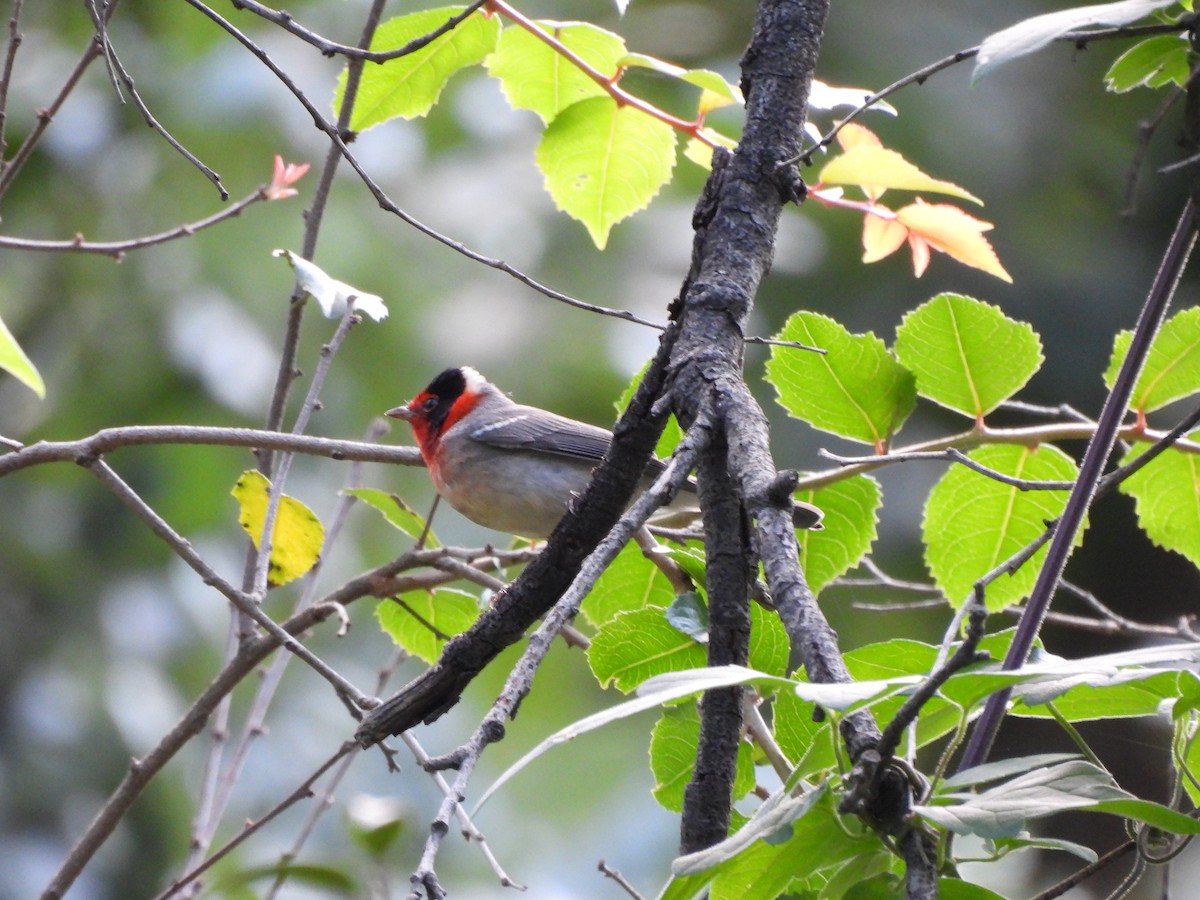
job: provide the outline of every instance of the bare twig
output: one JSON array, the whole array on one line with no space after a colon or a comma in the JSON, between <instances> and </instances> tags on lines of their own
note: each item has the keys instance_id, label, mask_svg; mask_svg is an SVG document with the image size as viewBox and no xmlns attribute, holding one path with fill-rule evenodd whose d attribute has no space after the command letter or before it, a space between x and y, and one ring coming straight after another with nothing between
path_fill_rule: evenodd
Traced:
<instances>
[{"instance_id":1,"label":"bare twig","mask_svg":"<svg viewBox=\"0 0 1200 900\"><path fill-rule=\"evenodd\" d=\"M956 462L985 476L1006 485L1015 487L1022 491L1037 490L1069 490L1074 482L1068 481L1042 481L1018 478L1000 472L975 461L953 446L944 450L936 451L895 452L873 457L848 457L835 454L823 449L819 451L820 455L843 466L869 464L881 458L891 462L903 462L925 460L936 460Z\"/></svg>"},{"instance_id":2,"label":"bare twig","mask_svg":"<svg viewBox=\"0 0 1200 900\"><path fill-rule=\"evenodd\" d=\"M187 873L158 895L154 900L166 900L174 895L209 869L273 819L297 803L312 796L312 788L315 782L340 760L354 754L359 748L351 741L345 743L330 757L319 766L302 784L259 819L250 822L233 838L201 864Z\"/></svg>"},{"instance_id":3,"label":"bare twig","mask_svg":"<svg viewBox=\"0 0 1200 900\"><path fill-rule=\"evenodd\" d=\"M284 10L275 10L253 0L233 0L234 7L247 10L281 27L292 34L315 47L325 56L342 56L352 60L381 63L416 52L455 28L473 13L486 4L489 0L475 0L460 12L452 16L443 24L429 33L415 38L399 48L385 51L372 51L359 46L348 46L328 39L296 23L292 15Z\"/></svg>"},{"instance_id":4,"label":"bare twig","mask_svg":"<svg viewBox=\"0 0 1200 900\"><path fill-rule=\"evenodd\" d=\"M608 866L604 860L600 860L597 867L600 872L613 881L633 900L643 900L643 896L624 877L620 872Z\"/></svg>"},{"instance_id":5,"label":"bare twig","mask_svg":"<svg viewBox=\"0 0 1200 900\"><path fill-rule=\"evenodd\" d=\"M124 447L174 444L220 446L235 448L267 448L343 460L367 461L412 466L424 466L417 448L391 446L251 429L202 426L124 426L105 429L74 441L41 441L0 456L0 477L31 467L56 462L72 462L102 455Z\"/></svg>"},{"instance_id":6,"label":"bare twig","mask_svg":"<svg viewBox=\"0 0 1200 900\"><path fill-rule=\"evenodd\" d=\"M256 555L251 592L260 602L265 597L268 586L268 575L275 522L283 496L283 488L295 455L287 453L279 460L270 488ZM295 435L305 431L312 414L318 407L320 394L331 366L332 360L354 324L359 321L352 300L347 305L336 330L330 341L322 346L316 370L292 430Z\"/></svg>"},{"instance_id":7,"label":"bare twig","mask_svg":"<svg viewBox=\"0 0 1200 900\"><path fill-rule=\"evenodd\" d=\"M147 125L199 171L216 187L222 200L227 200L229 195L216 172L204 163L169 132L155 117L136 89L134 81L120 60L110 42L106 26L106 20L97 14L95 18L97 29L96 37L111 71L124 87L140 112Z\"/></svg>"},{"instance_id":8,"label":"bare twig","mask_svg":"<svg viewBox=\"0 0 1200 900\"><path fill-rule=\"evenodd\" d=\"M95 254L109 256L120 262L128 252L162 244L177 239L190 237L197 232L239 215L250 205L268 199L261 186L251 194L213 215L195 222L179 226L156 234L110 242L88 242L80 235L65 241L36 240L9 236L0 236L0 248L42 252Z\"/></svg>"},{"instance_id":9,"label":"bare twig","mask_svg":"<svg viewBox=\"0 0 1200 900\"><path fill-rule=\"evenodd\" d=\"M2 69L0 69L0 175L6 165L5 160L7 147L6 134L8 95L16 55L23 39L20 29L20 21L24 0L13 0L8 26L9 37Z\"/></svg>"},{"instance_id":10,"label":"bare twig","mask_svg":"<svg viewBox=\"0 0 1200 900\"><path fill-rule=\"evenodd\" d=\"M208 565L185 539L181 536L102 460L95 458L79 461L90 471L141 520L208 585L217 589L241 612L274 636L286 648L305 662L342 694L364 709L374 707L375 701L360 692L357 688L296 640L276 622L267 615L245 594L237 590Z\"/></svg>"},{"instance_id":11,"label":"bare twig","mask_svg":"<svg viewBox=\"0 0 1200 900\"><path fill-rule=\"evenodd\" d=\"M98 38L94 37L75 66L68 74L63 86L48 106L37 111L36 122L14 155L0 171L0 198L5 194L15 178L29 158L53 119L77 85L89 66L102 52L102 45ZM110 20L121 0L111 0L106 4L105 13L106 21Z\"/></svg>"},{"instance_id":12,"label":"bare twig","mask_svg":"<svg viewBox=\"0 0 1200 900\"><path fill-rule=\"evenodd\" d=\"M877 103L904 88L914 84L921 85L931 76L978 55L980 47L974 46L956 52L907 75L868 97L859 106L852 110L814 145L794 157L783 161L780 165L787 165L799 162L809 166L815 153L830 145L841 129ZM1186 17L1178 22L1139 26L1124 26L1065 33L1056 37L1054 42L1075 44L1078 48L1095 41L1183 32L1191 27L1191 17Z\"/></svg>"}]
</instances>

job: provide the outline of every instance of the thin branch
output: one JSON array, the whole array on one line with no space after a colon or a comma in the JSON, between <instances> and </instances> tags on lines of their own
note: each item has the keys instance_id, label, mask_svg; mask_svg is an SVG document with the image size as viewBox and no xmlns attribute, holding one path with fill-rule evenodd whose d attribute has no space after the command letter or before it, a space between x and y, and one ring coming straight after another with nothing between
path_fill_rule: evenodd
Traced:
<instances>
[{"instance_id":1,"label":"thin branch","mask_svg":"<svg viewBox=\"0 0 1200 900\"><path fill-rule=\"evenodd\" d=\"M15 178L29 158L53 119L77 85L89 66L102 52L102 46L98 36L93 36L82 56L68 75L61 89L48 106L37 111L36 122L12 158L5 164L0 172L0 199L5 194ZM106 21L110 20L121 0L109 0L105 9Z\"/></svg>"},{"instance_id":2,"label":"thin branch","mask_svg":"<svg viewBox=\"0 0 1200 900\"><path fill-rule=\"evenodd\" d=\"M207 804L208 814L202 817L198 814L185 871L199 863L210 844L255 740L264 733L267 712L291 658L291 654L277 654L262 677L239 737L228 762L215 778ZM315 598L320 575L343 529L349 511L357 500L347 490L361 485L361 463L354 463L347 472L342 491L328 527L318 560L305 576L304 587L292 610L293 617L310 606ZM377 439L386 428L382 420L375 420L367 434L368 442ZM209 765L219 765L219 746L213 746L215 758ZM231 621L231 631L236 631L236 621ZM202 795L202 799L209 796L207 789ZM234 646L230 652L236 651L236 633Z\"/></svg>"},{"instance_id":3,"label":"thin branch","mask_svg":"<svg viewBox=\"0 0 1200 900\"><path fill-rule=\"evenodd\" d=\"M434 769L430 766L431 759L411 732L405 732L400 737L412 754L414 759L430 777L445 798L454 800L454 814L465 838L477 845L501 885L514 887L524 891L524 886L513 880L500 865L490 848L484 835L475 824L452 787L441 772Z\"/></svg>"},{"instance_id":4,"label":"thin branch","mask_svg":"<svg viewBox=\"0 0 1200 900\"><path fill-rule=\"evenodd\" d=\"M608 866L604 860L600 860L597 867L600 872L613 881L633 900L644 900L643 896L624 877L620 872Z\"/></svg>"},{"instance_id":5,"label":"thin branch","mask_svg":"<svg viewBox=\"0 0 1200 900\"><path fill-rule=\"evenodd\" d=\"M328 149L311 205L304 215L305 225L301 255L306 260L314 260L319 235L342 149L340 135L347 134L361 79L362 62L352 60L347 67L345 86L336 124L332 126L258 46L230 26L227 30L254 53L301 101L316 123L334 141ZM266 427L276 431L282 427L288 397L292 384L299 374L296 364L302 322L306 305L304 294L297 288L292 295L286 322L275 382L267 412ZM369 47L382 16L385 4L384 0L374 0L368 10L358 42L361 49ZM271 477L275 462L271 453L263 453L258 456L259 469L265 477ZM219 24L228 24L207 6L192 4Z\"/></svg>"},{"instance_id":6,"label":"thin branch","mask_svg":"<svg viewBox=\"0 0 1200 900\"><path fill-rule=\"evenodd\" d=\"M127 252L157 245L181 238L191 237L197 232L239 215L243 210L257 202L267 200L264 185L244 198L209 217L156 234L110 242L88 242L80 235L65 241L39 240L0 235L0 248L41 252L68 253L72 252L105 255L121 261Z\"/></svg>"},{"instance_id":7,"label":"thin branch","mask_svg":"<svg viewBox=\"0 0 1200 900\"><path fill-rule=\"evenodd\" d=\"M417 448L384 445L291 434L253 429L204 426L167 425L163 426L123 426L103 429L90 436L72 441L41 441L0 456L0 477L34 466L55 462L72 462L104 455L120 448L150 445L202 445L252 449L267 448L324 457L336 460L366 461L409 466L424 466Z\"/></svg>"},{"instance_id":8,"label":"thin branch","mask_svg":"<svg viewBox=\"0 0 1200 900\"><path fill-rule=\"evenodd\" d=\"M261 600L265 597L268 586L268 576L275 523L283 497L283 488L295 456L287 452L279 459L270 487L256 555L251 590L252 596ZM312 414L318 407L320 394L329 372L333 358L359 317L355 314L353 300L350 299L332 338L320 349L319 360L307 393L292 429L292 434L302 434L306 429Z\"/></svg>"},{"instance_id":9,"label":"thin branch","mask_svg":"<svg viewBox=\"0 0 1200 900\"><path fill-rule=\"evenodd\" d=\"M184 0L190 5L212 20L238 41L267 67L296 98L310 115L318 129L325 133L341 155L350 165L382 209L394 215L424 235L472 261L504 273L535 291L569 306L632 323L660 330L665 326L637 316L626 310L605 307L585 302L550 288L502 260L484 255L426 225L402 209L386 194L349 150L337 129L326 120L320 111L299 89L291 78L254 42L200 0Z\"/></svg>"},{"instance_id":10,"label":"thin branch","mask_svg":"<svg viewBox=\"0 0 1200 900\"><path fill-rule=\"evenodd\" d=\"M617 554L656 509L669 500L693 467L697 450L705 436L690 430L655 482L625 513L589 556L570 585L529 639L525 650L510 672L501 693L468 741L451 753L425 762L427 769L457 768L452 794L445 799L430 829L420 861L411 878L414 887L424 890L429 899L444 896L434 866L453 808L463 796L474 768L487 745L503 738L505 722L513 717L521 701L528 692L535 674L560 628L575 616L583 599ZM365 721L357 736L360 743L374 742L384 726L372 727Z\"/></svg>"},{"instance_id":11,"label":"thin branch","mask_svg":"<svg viewBox=\"0 0 1200 900\"><path fill-rule=\"evenodd\" d=\"M1168 432L1155 440L1151 447L1137 457L1105 475L1100 481L1097 488L1097 496L1103 495L1134 474L1169 448L1183 449L1190 448L1194 442L1182 440L1183 436L1200 424L1200 407L1197 407Z\"/></svg>"},{"instance_id":12,"label":"thin branch","mask_svg":"<svg viewBox=\"0 0 1200 900\"><path fill-rule=\"evenodd\" d=\"M326 57L341 56L349 59L375 63L383 63L416 52L455 28L478 9L487 4L488 0L475 0L464 9L450 18L431 32L413 39L400 48L384 51L372 51L359 46L350 46L330 40L296 23L293 16L285 10L275 10L253 0L230 0L235 8L247 10L275 24L316 48Z\"/></svg>"},{"instance_id":13,"label":"thin branch","mask_svg":"<svg viewBox=\"0 0 1200 900\"><path fill-rule=\"evenodd\" d=\"M1091 422L1061 422L1044 425L1011 428L995 428L985 425L952 435L915 443L883 454L860 457L836 469L801 476L797 482L797 490L815 490L892 464L910 457L914 459L931 458L911 455L926 453L940 453L949 449L968 450L987 444L1011 444L1029 446L1073 440L1089 440L1096 432L1096 424ZM1125 441L1159 441L1168 437L1169 433L1140 427L1136 422L1119 427L1118 438ZM1170 444L1182 452L1200 454L1200 443L1183 440L1173 439Z\"/></svg>"},{"instance_id":14,"label":"thin branch","mask_svg":"<svg viewBox=\"0 0 1200 900\"><path fill-rule=\"evenodd\" d=\"M98 41L112 72L120 81L138 109L147 125L199 171L216 187L223 201L228 199L229 195L222 183L219 175L190 151L165 128L153 114L136 89L134 80L121 62L110 42L104 19L97 15L96 20Z\"/></svg>"},{"instance_id":15,"label":"thin branch","mask_svg":"<svg viewBox=\"0 0 1200 900\"><path fill-rule=\"evenodd\" d=\"M23 40L23 35L20 30L20 21L24 0L13 0L8 27L9 38L2 68L0 72L0 175L6 164L4 160L7 151L6 132L8 101L8 94L16 55Z\"/></svg>"},{"instance_id":16,"label":"thin branch","mask_svg":"<svg viewBox=\"0 0 1200 900\"><path fill-rule=\"evenodd\" d=\"M281 642L275 635L266 633L241 646L235 658L228 663L152 750L131 764L125 776L99 810L63 861L42 895L45 900L58 900L77 878L87 864L111 834L149 783L192 737L200 733L209 717L222 701L268 656L279 648ZM429 589L453 578L442 572L427 572L414 575L400 575L407 569L424 565L441 553L465 557L476 556L478 566L495 567L498 558L511 562L528 561L530 551L467 550L462 548L441 548L408 553L349 580L318 602L283 622L280 627L289 635L302 635L330 617L335 609L367 596L385 596L390 592Z\"/></svg>"},{"instance_id":17,"label":"thin branch","mask_svg":"<svg viewBox=\"0 0 1200 900\"><path fill-rule=\"evenodd\" d=\"M1133 216L1136 211L1136 198L1137 186L1151 140L1172 108L1185 94L1181 87L1169 91L1149 119L1141 122L1137 128L1137 142L1131 159L1126 177L1125 204L1119 215L1126 218Z\"/></svg>"},{"instance_id":18,"label":"thin branch","mask_svg":"<svg viewBox=\"0 0 1200 900\"><path fill-rule=\"evenodd\" d=\"M273 819L302 800L310 798L313 793L312 788L316 781L340 760L356 753L359 749L353 741L347 741L323 763L291 793L259 819L248 822L240 832L201 864L173 883L155 898L155 900L167 900L212 867Z\"/></svg>"},{"instance_id":19,"label":"thin branch","mask_svg":"<svg viewBox=\"0 0 1200 900\"><path fill-rule=\"evenodd\" d=\"M880 457L853 457L841 456L823 449L818 454L843 466L867 464L875 462L877 458L885 458L889 463L925 460L934 460L956 462L989 478L1022 491L1039 490L1068 490L1073 486L1073 481L1043 481L1017 478L1000 472L975 461L956 448L952 447L939 451L894 452L880 455Z\"/></svg>"},{"instance_id":20,"label":"thin branch","mask_svg":"<svg viewBox=\"0 0 1200 900\"><path fill-rule=\"evenodd\" d=\"M79 460L91 472L141 520L208 585L218 590L243 614L254 621L278 639L283 646L306 663L325 679L341 694L351 699L359 708L366 709L375 705L375 701L360 692L356 687L296 640L246 595L237 590L206 563L184 538L180 535L100 458Z\"/></svg>"},{"instance_id":21,"label":"thin branch","mask_svg":"<svg viewBox=\"0 0 1200 900\"><path fill-rule=\"evenodd\" d=\"M907 75L868 97L841 120L812 147L793 157L783 161L780 165L789 165L801 162L805 165L811 165L814 153L829 146L843 128L877 103L904 88L914 84L921 85L931 76L978 55L980 47L974 46L956 52ZM1186 17L1178 22L1139 26L1126 26L1065 33L1055 38L1055 42L1073 44L1081 48L1094 41L1182 32L1191 28L1192 17Z\"/></svg>"},{"instance_id":22,"label":"thin branch","mask_svg":"<svg viewBox=\"0 0 1200 900\"><path fill-rule=\"evenodd\" d=\"M1195 241L1197 232L1197 209L1195 201L1189 198L1181 215L1141 312L1127 353L1104 405L1094 435L1085 452L1077 481L1070 494L1027 605L1004 661L1003 669L1013 669L1023 664L1038 633L1073 546L1077 532L1100 484L1103 469L1115 445L1135 384L1153 340L1166 313ZM959 767L965 769L980 764L986 759L1003 718L1010 690L992 694L975 726Z\"/></svg>"}]
</instances>

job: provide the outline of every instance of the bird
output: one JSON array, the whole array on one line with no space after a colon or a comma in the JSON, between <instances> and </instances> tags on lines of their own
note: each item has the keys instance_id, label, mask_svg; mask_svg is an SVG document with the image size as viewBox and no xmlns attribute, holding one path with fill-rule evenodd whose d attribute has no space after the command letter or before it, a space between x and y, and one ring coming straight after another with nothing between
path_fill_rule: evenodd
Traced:
<instances>
[{"instance_id":1,"label":"bird","mask_svg":"<svg viewBox=\"0 0 1200 900\"><path fill-rule=\"evenodd\" d=\"M614 437L608 430L534 407L516 403L473 368L464 366L445 369L408 403L388 410L384 415L409 422L436 491L456 510L479 525L532 540L546 539L566 512L572 499L582 493ZM795 501L793 518L798 528L821 529L822 511L811 504ZM699 517L694 480L689 480L674 504L691 506L692 519ZM652 459L647 467L642 489L666 466L662 460Z\"/></svg>"}]
</instances>

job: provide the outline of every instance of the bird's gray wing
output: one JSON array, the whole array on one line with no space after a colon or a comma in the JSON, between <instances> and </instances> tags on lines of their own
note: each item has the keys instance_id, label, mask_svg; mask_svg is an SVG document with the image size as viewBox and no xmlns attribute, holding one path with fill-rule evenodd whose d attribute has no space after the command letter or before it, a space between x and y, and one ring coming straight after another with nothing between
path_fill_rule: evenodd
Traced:
<instances>
[{"instance_id":1,"label":"bird's gray wing","mask_svg":"<svg viewBox=\"0 0 1200 900\"><path fill-rule=\"evenodd\" d=\"M481 442L500 448L546 452L590 460L599 461L607 451L611 442L611 433L601 428L543 411L518 407L500 421L484 426L472 432L472 437Z\"/></svg>"}]
</instances>

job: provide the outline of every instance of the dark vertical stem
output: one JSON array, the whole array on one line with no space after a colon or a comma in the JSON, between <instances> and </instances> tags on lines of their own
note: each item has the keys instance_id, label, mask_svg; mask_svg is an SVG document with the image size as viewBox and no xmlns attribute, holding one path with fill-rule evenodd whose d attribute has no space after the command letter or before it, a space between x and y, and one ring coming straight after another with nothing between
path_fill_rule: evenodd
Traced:
<instances>
[{"instance_id":1,"label":"dark vertical stem","mask_svg":"<svg viewBox=\"0 0 1200 900\"><path fill-rule=\"evenodd\" d=\"M699 489L706 536L706 581L708 588L709 620L708 665L747 665L750 639L749 590L753 572L750 563L752 556L744 514L727 471L728 446L718 435L700 456ZM698 749L693 775L685 790L682 814L680 848L683 855L717 844L728 835L732 806L732 794L742 722L741 686L707 691L703 699Z\"/></svg>"},{"instance_id":2,"label":"dark vertical stem","mask_svg":"<svg viewBox=\"0 0 1200 900\"><path fill-rule=\"evenodd\" d=\"M280 430L290 387L297 375L296 358L304 307L303 295L294 294L291 300L275 387L271 400L266 423L267 430ZM305 213L306 224L301 255L310 261L314 255L318 237L334 176L341 159L341 150L334 142L329 147L312 205ZM362 59L349 59L347 66L347 79L336 128L339 135L347 135L364 64ZM364 50L369 49L387 0L375 0L370 9L359 40L356 46ZM265 451L259 458L259 470L269 477L273 466L273 455Z\"/></svg>"},{"instance_id":3,"label":"dark vertical stem","mask_svg":"<svg viewBox=\"0 0 1200 900\"><path fill-rule=\"evenodd\" d=\"M1085 452L1080 471L1049 545L1046 557L1003 664L1004 669L1015 669L1024 663L1039 631L1085 515L1093 500L1105 466L1112 452L1133 391L1151 344L1165 316L1196 239L1196 202L1189 198L1179 219L1138 319L1128 352L1103 407L1095 432ZM987 758L1005 711L1010 692L1002 691L990 697L969 741L959 767L965 769L980 764Z\"/></svg>"}]
</instances>

